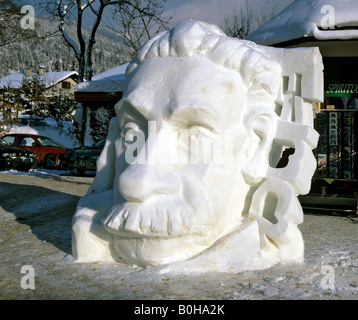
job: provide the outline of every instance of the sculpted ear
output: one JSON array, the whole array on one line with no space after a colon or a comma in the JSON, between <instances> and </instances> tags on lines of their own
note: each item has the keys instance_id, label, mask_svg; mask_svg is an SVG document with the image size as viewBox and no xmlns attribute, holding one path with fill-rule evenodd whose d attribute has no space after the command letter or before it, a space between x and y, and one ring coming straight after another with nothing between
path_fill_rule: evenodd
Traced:
<instances>
[{"instance_id":1,"label":"sculpted ear","mask_svg":"<svg viewBox=\"0 0 358 320\"><path fill-rule=\"evenodd\" d=\"M244 122L250 138L252 145L257 145L257 148L250 151L249 160L242 170L245 179L250 185L254 185L260 182L266 175L266 173L270 165L270 154L274 140L276 136L278 117L273 110L265 106L258 106L253 108L245 118Z\"/></svg>"}]
</instances>

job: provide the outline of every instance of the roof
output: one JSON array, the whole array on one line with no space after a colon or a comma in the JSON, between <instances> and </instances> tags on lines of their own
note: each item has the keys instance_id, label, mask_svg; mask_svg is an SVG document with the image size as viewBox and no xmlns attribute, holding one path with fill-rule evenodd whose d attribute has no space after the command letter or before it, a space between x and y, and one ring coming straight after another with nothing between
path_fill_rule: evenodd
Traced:
<instances>
[{"instance_id":1,"label":"roof","mask_svg":"<svg viewBox=\"0 0 358 320\"><path fill-rule=\"evenodd\" d=\"M50 87L69 78L73 76L78 76L78 73L75 71L63 71L59 72L48 72L44 74L44 76L40 76L40 79L43 77L46 87Z\"/></svg>"},{"instance_id":2,"label":"roof","mask_svg":"<svg viewBox=\"0 0 358 320\"><path fill-rule=\"evenodd\" d=\"M296 0L284 10L262 26L249 35L247 39L263 45L273 45L298 39L307 38L313 38L319 40L339 40L358 39L358 0Z\"/></svg>"},{"instance_id":3,"label":"roof","mask_svg":"<svg viewBox=\"0 0 358 320\"><path fill-rule=\"evenodd\" d=\"M91 81L85 81L78 84L75 88L75 93L81 93L97 92L108 93L123 92L125 83L125 72L129 63L121 65L97 75L93 76Z\"/></svg>"},{"instance_id":4,"label":"roof","mask_svg":"<svg viewBox=\"0 0 358 320\"><path fill-rule=\"evenodd\" d=\"M43 75L39 76L38 74L34 73L32 73L33 76L37 75L47 88L51 87L65 80L70 77L79 75L76 71L62 71L60 72L48 72ZM22 85L23 80L25 76L25 73L21 72L19 73L14 73L4 77L4 78L0 79L0 88L5 86L9 86L15 88L20 88Z\"/></svg>"}]
</instances>

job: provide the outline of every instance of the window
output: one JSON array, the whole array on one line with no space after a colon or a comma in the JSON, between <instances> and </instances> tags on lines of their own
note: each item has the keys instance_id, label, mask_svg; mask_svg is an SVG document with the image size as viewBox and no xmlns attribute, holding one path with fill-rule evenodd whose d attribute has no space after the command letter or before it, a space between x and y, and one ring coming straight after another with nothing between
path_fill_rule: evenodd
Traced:
<instances>
[{"instance_id":1,"label":"window","mask_svg":"<svg viewBox=\"0 0 358 320\"><path fill-rule=\"evenodd\" d=\"M45 137L37 137L38 141L44 146L46 147L50 147L65 148L65 147L49 138Z\"/></svg>"},{"instance_id":2,"label":"window","mask_svg":"<svg viewBox=\"0 0 358 320\"><path fill-rule=\"evenodd\" d=\"M19 138L18 144L19 146L34 147L39 146L37 142L31 137L23 137Z\"/></svg>"},{"instance_id":3,"label":"window","mask_svg":"<svg viewBox=\"0 0 358 320\"><path fill-rule=\"evenodd\" d=\"M3 139L4 140L8 143L14 145L15 140L15 136L7 136L3 137Z\"/></svg>"},{"instance_id":4,"label":"window","mask_svg":"<svg viewBox=\"0 0 358 320\"><path fill-rule=\"evenodd\" d=\"M63 81L62 84L62 89L71 89L71 83L66 81Z\"/></svg>"}]
</instances>

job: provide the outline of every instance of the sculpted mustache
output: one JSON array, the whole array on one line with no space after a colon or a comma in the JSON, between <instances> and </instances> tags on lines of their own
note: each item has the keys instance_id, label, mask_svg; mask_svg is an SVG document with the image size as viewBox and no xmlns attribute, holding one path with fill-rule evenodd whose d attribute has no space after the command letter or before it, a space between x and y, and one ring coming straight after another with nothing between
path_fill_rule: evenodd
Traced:
<instances>
[{"instance_id":1,"label":"sculpted mustache","mask_svg":"<svg viewBox=\"0 0 358 320\"><path fill-rule=\"evenodd\" d=\"M142 203L127 202L113 206L106 216L102 220L104 227L111 233L117 236L128 238L139 238L143 237L164 238L176 237L184 235L188 233L192 225L193 215L192 210L183 200L176 196L167 196L160 201L150 205L150 201Z\"/></svg>"}]
</instances>

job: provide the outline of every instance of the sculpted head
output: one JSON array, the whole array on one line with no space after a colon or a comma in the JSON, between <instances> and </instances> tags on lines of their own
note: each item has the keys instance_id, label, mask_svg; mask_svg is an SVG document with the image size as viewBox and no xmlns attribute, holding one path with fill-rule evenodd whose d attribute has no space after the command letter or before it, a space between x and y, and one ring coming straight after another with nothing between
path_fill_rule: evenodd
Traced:
<instances>
[{"instance_id":1,"label":"sculpted head","mask_svg":"<svg viewBox=\"0 0 358 320\"><path fill-rule=\"evenodd\" d=\"M124 256L136 262L143 259L151 264L161 263L190 257L208 248L218 239L240 226L246 199L251 187L244 179L242 169L250 160L259 144L253 145L251 137L253 128L246 127L244 120L251 94L260 98L272 110L279 87L280 67L249 47L245 42L227 37L216 27L192 21L179 26L171 32L161 34L143 47L127 70L127 84L123 99L115 106L120 126L122 143L128 158L135 150L139 153L133 163L120 164L116 182L118 191L114 206L104 222L109 231L116 235L117 250ZM136 143L135 148L130 150L130 140L138 141L142 134L146 140L142 148ZM268 119L267 127L274 126L273 119Z\"/></svg>"},{"instance_id":2,"label":"sculpted head","mask_svg":"<svg viewBox=\"0 0 358 320\"><path fill-rule=\"evenodd\" d=\"M160 265L186 260L196 256L213 246L217 241L226 237L262 215L253 209L252 200L254 192L270 178L284 176L296 195L309 186L309 182L295 183L301 178L293 177L275 168L284 146L301 148L289 134L285 137L278 136L281 121L278 113L282 90L282 71L279 63L259 51L253 43L228 37L217 27L200 22L188 20L182 23L172 30L158 35L142 47L127 69L125 93L115 108L117 116L112 142L115 150L115 159L112 164L113 204L102 220L103 226L112 235L115 250L122 261L141 266ZM313 174L315 165L311 150L314 140L308 148L302 147L302 154L292 158L293 165L310 152L309 166L305 166L308 176ZM106 174L108 161L98 165L97 176ZM300 223L300 218L294 217L294 223ZM91 190L96 193L96 180ZM276 201L279 197L272 192Z\"/></svg>"}]
</instances>

